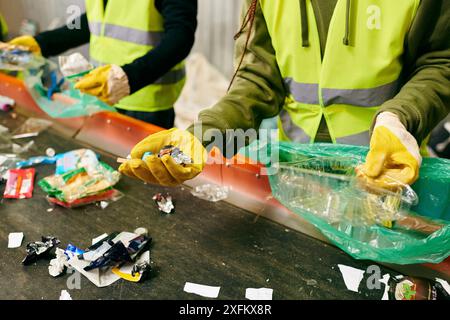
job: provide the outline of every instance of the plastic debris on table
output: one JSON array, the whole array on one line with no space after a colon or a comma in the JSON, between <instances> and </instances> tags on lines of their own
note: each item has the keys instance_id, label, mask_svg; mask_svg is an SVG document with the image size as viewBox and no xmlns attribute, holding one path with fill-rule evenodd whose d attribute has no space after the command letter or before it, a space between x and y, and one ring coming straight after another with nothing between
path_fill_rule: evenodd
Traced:
<instances>
[{"instance_id":1,"label":"plastic debris on table","mask_svg":"<svg viewBox=\"0 0 450 320\"><path fill-rule=\"evenodd\" d=\"M48 258L53 250L61 243L57 238L50 236L45 237L43 236L41 241L32 242L28 243L26 249L27 255L21 263L25 265L30 265L34 263L39 259Z\"/></svg>"},{"instance_id":2,"label":"plastic debris on table","mask_svg":"<svg viewBox=\"0 0 450 320\"><path fill-rule=\"evenodd\" d=\"M55 157L56 153L56 151L52 148L47 148L46 151L46 156L51 158L54 157Z\"/></svg>"},{"instance_id":3,"label":"plastic debris on table","mask_svg":"<svg viewBox=\"0 0 450 320\"><path fill-rule=\"evenodd\" d=\"M12 133L16 136L28 134L38 134L44 131L50 127L52 126L52 122L48 120L36 118L28 118L17 130Z\"/></svg>"},{"instance_id":4,"label":"plastic debris on table","mask_svg":"<svg viewBox=\"0 0 450 320\"><path fill-rule=\"evenodd\" d=\"M42 164L46 165L55 164L57 160L56 156L51 157L45 156L40 156L36 157L33 157L23 161L19 161L16 163L16 167L19 168L23 168L30 167Z\"/></svg>"},{"instance_id":5,"label":"plastic debris on table","mask_svg":"<svg viewBox=\"0 0 450 320\"><path fill-rule=\"evenodd\" d=\"M39 185L48 195L47 199L51 203L68 208L73 208L103 201L118 201L124 195L112 187L120 180L120 173L112 168L108 165L98 160L98 156L93 151L86 149L80 149L56 156L56 174L45 178L39 181Z\"/></svg>"},{"instance_id":6,"label":"plastic debris on table","mask_svg":"<svg viewBox=\"0 0 450 320\"><path fill-rule=\"evenodd\" d=\"M95 203L99 203L100 207L104 210L112 202L119 201L124 195L119 191L115 189L111 189L104 192L94 195L68 202L59 200L56 198L48 196L46 197L47 201L51 204L57 205L69 209L71 209L80 207Z\"/></svg>"},{"instance_id":7,"label":"plastic debris on table","mask_svg":"<svg viewBox=\"0 0 450 320\"><path fill-rule=\"evenodd\" d=\"M229 194L230 188L231 187L225 186L221 186L210 184L206 184L204 185L198 186L194 188L191 192L191 194L198 198L209 201L214 202L216 202L227 199Z\"/></svg>"},{"instance_id":8,"label":"plastic debris on table","mask_svg":"<svg viewBox=\"0 0 450 320\"><path fill-rule=\"evenodd\" d=\"M34 186L35 169L12 169L7 172L8 178L4 194L4 198L9 199L27 199L32 197Z\"/></svg>"},{"instance_id":9,"label":"plastic debris on table","mask_svg":"<svg viewBox=\"0 0 450 320\"><path fill-rule=\"evenodd\" d=\"M7 174L10 169L14 169L15 168L18 161L22 161L21 157L20 159L16 154L1 154L0 152L0 182L3 180L7 181Z\"/></svg>"},{"instance_id":10,"label":"plastic debris on table","mask_svg":"<svg viewBox=\"0 0 450 320\"><path fill-rule=\"evenodd\" d=\"M107 286L122 278L129 281L136 282L142 281L147 276L151 270L151 264L149 246L152 240L151 237L134 233L124 232L120 233L116 232L106 236L102 235L101 239L99 240L80 254L69 253L69 259L68 264L85 276L92 282L99 287Z\"/></svg>"},{"instance_id":11,"label":"plastic debris on table","mask_svg":"<svg viewBox=\"0 0 450 320\"><path fill-rule=\"evenodd\" d=\"M67 265L68 257L65 253L65 251L59 248L56 248L56 258L51 260L48 268L50 276L57 277L61 275L65 272Z\"/></svg>"},{"instance_id":12,"label":"plastic debris on table","mask_svg":"<svg viewBox=\"0 0 450 320\"><path fill-rule=\"evenodd\" d=\"M154 195L152 199L154 200L158 207L159 211L160 211L166 214L170 214L174 212L175 207L172 198L172 196L168 194L164 195L160 193Z\"/></svg>"}]
</instances>

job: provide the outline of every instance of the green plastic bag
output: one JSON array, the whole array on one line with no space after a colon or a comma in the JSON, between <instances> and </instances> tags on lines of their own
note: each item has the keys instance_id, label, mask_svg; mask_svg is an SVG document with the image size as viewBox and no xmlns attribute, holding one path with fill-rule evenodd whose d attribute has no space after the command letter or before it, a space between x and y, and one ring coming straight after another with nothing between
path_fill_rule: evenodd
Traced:
<instances>
[{"instance_id":1,"label":"green plastic bag","mask_svg":"<svg viewBox=\"0 0 450 320\"><path fill-rule=\"evenodd\" d=\"M413 187L419 198L419 204L408 211L408 217L423 219L440 226L439 230L435 231L430 234L425 234L406 228L390 228L377 224L356 226L344 221L337 224L331 224L323 218L308 211L293 207L286 197L286 192L277 174L269 175L269 179L274 196L285 206L318 228L330 241L356 259L371 260L386 263L399 264L440 263L450 255L450 161L442 159L425 158L423 162L420 179ZM270 153L278 153L279 161L290 163L311 159L327 157L334 157L352 159L355 165L363 163L368 151L367 147L325 144L318 144L312 145L281 142L270 146Z\"/></svg>"},{"instance_id":2,"label":"green plastic bag","mask_svg":"<svg viewBox=\"0 0 450 320\"><path fill-rule=\"evenodd\" d=\"M76 100L77 102L73 104L66 104L59 101L51 100L47 99L47 91L42 82L41 76L45 71L34 73L28 70L23 73L24 80L32 96L41 109L53 118L68 118L88 116L103 111L116 112L116 109L103 102L94 96L82 93L74 88L74 84L70 81L66 81L67 89L62 92L62 94Z\"/></svg>"}]
</instances>

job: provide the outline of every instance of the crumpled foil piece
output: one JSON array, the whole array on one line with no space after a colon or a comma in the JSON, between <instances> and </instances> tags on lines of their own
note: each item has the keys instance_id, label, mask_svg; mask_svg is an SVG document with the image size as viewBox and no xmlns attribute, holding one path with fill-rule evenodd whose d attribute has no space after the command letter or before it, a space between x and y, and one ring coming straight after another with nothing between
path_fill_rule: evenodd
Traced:
<instances>
[{"instance_id":1,"label":"crumpled foil piece","mask_svg":"<svg viewBox=\"0 0 450 320\"><path fill-rule=\"evenodd\" d=\"M161 157L167 154L171 156L177 164L182 165L192 164L193 160L187 155L182 152L179 148L171 145L168 145L161 149L157 157Z\"/></svg>"},{"instance_id":2,"label":"crumpled foil piece","mask_svg":"<svg viewBox=\"0 0 450 320\"><path fill-rule=\"evenodd\" d=\"M57 247L60 243L60 240L55 237L47 236L49 237L42 237L42 242L38 241L29 243L27 245L26 252L27 250L27 255L22 262L23 265L29 265L37 261L38 259L47 257L53 249Z\"/></svg>"},{"instance_id":3,"label":"crumpled foil piece","mask_svg":"<svg viewBox=\"0 0 450 320\"><path fill-rule=\"evenodd\" d=\"M175 208L173 203L172 198L169 194L165 195L159 193L155 195L154 194L153 199L157 205L160 211L167 214L171 214L174 210Z\"/></svg>"},{"instance_id":4,"label":"crumpled foil piece","mask_svg":"<svg viewBox=\"0 0 450 320\"><path fill-rule=\"evenodd\" d=\"M213 202L217 202L225 199L228 198L230 187L226 186L221 186L210 184L206 184L204 185L198 186L194 188L191 192L192 195L201 199Z\"/></svg>"}]
</instances>

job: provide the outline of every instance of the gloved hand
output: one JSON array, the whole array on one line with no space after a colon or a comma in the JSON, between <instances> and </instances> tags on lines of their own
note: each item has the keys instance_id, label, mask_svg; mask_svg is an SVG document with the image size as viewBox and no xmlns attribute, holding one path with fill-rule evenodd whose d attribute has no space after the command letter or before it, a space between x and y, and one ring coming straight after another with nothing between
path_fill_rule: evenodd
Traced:
<instances>
[{"instance_id":1,"label":"gloved hand","mask_svg":"<svg viewBox=\"0 0 450 320\"><path fill-rule=\"evenodd\" d=\"M388 189L395 189L399 187L399 183L406 184L412 184L417 180L422 160L417 141L406 129L395 114L388 112L383 112L377 118L370 144L370 150L366 159L366 163L357 169L358 176L367 182Z\"/></svg>"},{"instance_id":2,"label":"gloved hand","mask_svg":"<svg viewBox=\"0 0 450 320\"><path fill-rule=\"evenodd\" d=\"M107 65L100 67L93 70L82 78L76 83L75 88L83 92L97 97L104 102L110 105L114 105L122 99L130 94L130 88L127 75L125 73L122 68L116 65Z\"/></svg>"},{"instance_id":3,"label":"gloved hand","mask_svg":"<svg viewBox=\"0 0 450 320\"><path fill-rule=\"evenodd\" d=\"M202 172L207 159L207 152L199 140L190 133L186 131L174 128L160 132L151 135L136 145L131 152L131 159L120 166L119 171L127 176L140 179L148 183L156 184L164 186L177 186L188 180L192 179ZM192 164L183 165L177 164L170 155L165 155L160 158L158 156L160 150L169 145L179 148L184 154L189 156L193 160ZM142 160L143 155L147 152L151 152L154 154Z\"/></svg>"},{"instance_id":4,"label":"gloved hand","mask_svg":"<svg viewBox=\"0 0 450 320\"><path fill-rule=\"evenodd\" d=\"M36 54L41 55L41 49L34 37L30 36L22 36L14 39L9 42L9 44L19 46L25 47L32 52Z\"/></svg>"}]
</instances>

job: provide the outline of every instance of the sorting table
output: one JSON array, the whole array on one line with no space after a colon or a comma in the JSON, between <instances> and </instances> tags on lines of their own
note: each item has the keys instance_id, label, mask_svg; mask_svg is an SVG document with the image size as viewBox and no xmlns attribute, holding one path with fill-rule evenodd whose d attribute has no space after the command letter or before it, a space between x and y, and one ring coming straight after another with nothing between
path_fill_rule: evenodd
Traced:
<instances>
[{"instance_id":1,"label":"sorting table","mask_svg":"<svg viewBox=\"0 0 450 320\"><path fill-rule=\"evenodd\" d=\"M62 290L68 290L73 299L198 299L202 297L182 291L186 282L222 287L218 299L245 299L245 288L273 288L273 299L380 299L384 290L375 290L356 293L348 290L337 265L341 264L365 270L375 263L354 260L339 249L223 202L214 203L195 198L187 187L167 188L150 185L123 176L116 187L126 196L103 209L95 205L74 209L56 208L50 212L44 193L37 184L38 180L53 174L55 167L51 165L36 166L37 174L33 198L25 200L1 200L0 208L0 299L58 299ZM40 260L36 264L24 267L21 263L26 254L26 243L39 240L43 236L51 235L60 238L62 249L70 243L82 248L90 246L92 239L102 234L117 231L133 231L139 227L146 227L153 239L151 252L154 268L151 278L141 283L132 283L121 279L109 287L98 288L82 276L79 288L71 289L74 285L72 275L65 275L55 279L48 274L48 260ZM23 157L43 155L48 147L54 148L58 153L89 147L63 136L51 128L33 139L36 144ZM158 192L171 194L175 200L176 212L170 215L160 214L151 197ZM21 249L7 249L8 235L12 232L23 232L25 236ZM25 117L12 118L9 114L1 113L0 124L13 130L25 121ZM101 160L116 168L117 164L114 156L99 152ZM389 273L395 275L393 271L380 266L382 274ZM0 188L1 195L4 190L3 184ZM365 285L364 279L360 287Z\"/></svg>"}]
</instances>

